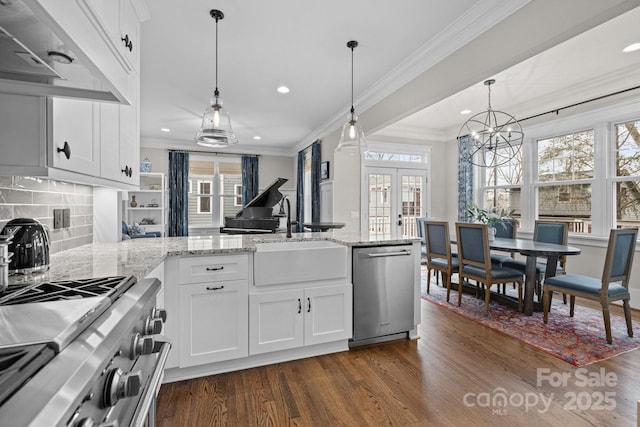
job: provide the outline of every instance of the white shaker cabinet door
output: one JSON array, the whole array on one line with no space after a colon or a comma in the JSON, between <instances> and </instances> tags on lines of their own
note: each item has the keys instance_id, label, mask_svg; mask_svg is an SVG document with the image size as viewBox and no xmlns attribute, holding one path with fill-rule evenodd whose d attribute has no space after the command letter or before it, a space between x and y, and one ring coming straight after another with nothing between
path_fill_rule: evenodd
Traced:
<instances>
[{"instance_id":1,"label":"white shaker cabinet door","mask_svg":"<svg viewBox=\"0 0 640 427\"><path fill-rule=\"evenodd\" d=\"M51 109L50 150L52 158L52 166L56 168L89 175L99 176L100 165L99 126L99 106L96 102L75 99L51 98L48 105Z\"/></svg>"},{"instance_id":2,"label":"white shaker cabinet door","mask_svg":"<svg viewBox=\"0 0 640 427\"><path fill-rule=\"evenodd\" d=\"M179 285L180 315L179 327L180 331L180 367L185 367L205 364L244 357L248 356L248 314L247 310L248 280L231 281L188 284Z\"/></svg>"},{"instance_id":3,"label":"white shaker cabinet door","mask_svg":"<svg viewBox=\"0 0 640 427\"><path fill-rule=\"evenodd\" d=\"M352 338L352 287L350 283L342 285L311 287L304 290L305 303L304 308L305 313L304 328L304 345L311 345Z\"/></svg>"},{"instance_id":4,"label":"white shaker cabinet door","mask_svg":"<svg viewBox=\"0 0 640 427\"><path fill-rule=\"evenodd\" d=\"M300 347L303 345L303 290L299 289L268 292L251 294L249 299L250 317L249 339L250 343L250 354L257 354Z\"/></svg>"}]
</instances>

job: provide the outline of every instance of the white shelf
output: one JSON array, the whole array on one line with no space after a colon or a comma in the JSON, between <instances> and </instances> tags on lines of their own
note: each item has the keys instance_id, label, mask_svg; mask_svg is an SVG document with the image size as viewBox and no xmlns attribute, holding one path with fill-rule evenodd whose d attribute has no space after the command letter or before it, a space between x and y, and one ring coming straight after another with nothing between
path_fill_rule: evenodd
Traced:
<instances>
[{"instance_id":1,"label":"white shelf","mask_svg":"<svg viewBox=\"0 0 640 427\"><path fill-rule=\"evenodd\" d=\"M139 223L147 232L153 232L160 231L164 237L166 233L166 220L167 216L166 201L166 182L165 175L161 173L148 173L140 172L140 190L130 191L126 209L128 226L134 223ZM156 224L141 224L142 219L153 219ZM135 195L137 207L131 207L129 204ZM150 185L158 186L160 189L149 189ZM151 203L159 204L157 207L147 207Z\"/></svg>"}]
</instances>

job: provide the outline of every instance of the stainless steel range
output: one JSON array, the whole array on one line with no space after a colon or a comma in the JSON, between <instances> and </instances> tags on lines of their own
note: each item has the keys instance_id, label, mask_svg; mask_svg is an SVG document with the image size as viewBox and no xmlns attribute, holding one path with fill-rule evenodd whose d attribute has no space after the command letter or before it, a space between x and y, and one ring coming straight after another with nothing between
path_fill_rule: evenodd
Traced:
<instances>
[{"instance_id":1,"label":"stainless steel range","mask_svg":"<svg viewBox=\"0 0 640 427\"><path fill-rule=\"evenodd\" d=\"M136 280L134 276L105 278L11 286L0 294L0 424L15 426L100 426L104 427L151 426L155 424L155 400L162 380L163 370L170 347L169 341L160 334L166 317L166 311L155 307L156 295L161 287L157 279Z\"/></svg>"}]
</instances>

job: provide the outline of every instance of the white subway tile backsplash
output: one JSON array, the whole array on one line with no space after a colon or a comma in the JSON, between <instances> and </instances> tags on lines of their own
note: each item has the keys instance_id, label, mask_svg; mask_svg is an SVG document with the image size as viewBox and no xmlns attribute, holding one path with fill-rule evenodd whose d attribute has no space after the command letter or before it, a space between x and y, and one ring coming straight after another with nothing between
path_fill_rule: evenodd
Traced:
<instances>
[{"instance_id":1,"label":"white subway tile backsplash","mask_svg":"<svg viewBox=\"0 0 640 427\"><path fill-rule=\"evenodd\" d=\"M93 242L93 188L86 185L56 181L34 177L0 176L0 229L11 219L21 217L37 218L50 228L51 246L51 253L55 253ZM71 216L71 227L64 229L53 230L53 209L63 209L70 208Z\"/></svg>"},{"instance_id":2,"label":"white subway tile backsplash","mask_svg":"<svg viewBox=\"0 0 640 427\"><path fill-rule=\"evenodd\" d=\"M10 188L0 188L0 204L31 204L33 201L33 192L31 191L8 189Z\"/></svg>"},{"instance_id":3,"label":"white subway tile backsplash","mask_svg":"<svg viewBox=\"0 0 640 427\"><path fill-rule=\"evenodd\" d=\"M45 205L14 205L14 214L16 218L30 218L43 219L48 216L48 207Z\"/></svg>"},{"instance_id":4,"label":"white subway tile backsplash","mask_svg":"<svg viewBox=\"0 0 640 427\"><path fill-rule=\"evenodd\" d=\"M33 192L33 204L41 204L52 205L54 204L59 205L63 203L62 194L57 193L41 192Z\"/></svg>"},{"instance_id":5,"label":"white subway tile backsplash","mask_svg":"<svg viewBox=\"0 0 640 427\"><path fill-rule=\"evenodd\" d=\"M48 191L49 189L49 180L33 177L20 177L16 176L18 177L13 177L13 184L12 188L27 190Z\"/></svg>"}]
</instances>

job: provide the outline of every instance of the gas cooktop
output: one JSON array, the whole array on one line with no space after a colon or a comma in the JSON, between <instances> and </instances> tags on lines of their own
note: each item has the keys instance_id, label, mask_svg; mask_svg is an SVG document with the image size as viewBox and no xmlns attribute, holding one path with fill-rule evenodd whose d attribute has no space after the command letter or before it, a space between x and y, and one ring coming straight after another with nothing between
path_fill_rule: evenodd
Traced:
<instances>
[{"instance_id":1,"label":"gas cooktop","mask_svg":"<svg viewBox=\"0 0 640 427\"><path fill-rule=\"evenodd\" d=\"M96 278L76 280L70 280L58 281L34 284L21 284L9 286L0 296L0 306L30 303L69 300L100 296L107 296L112 302L116 299L124 292L136 282L134 277L116 276L114 277Z\"/></svg>"}]
</instances>

